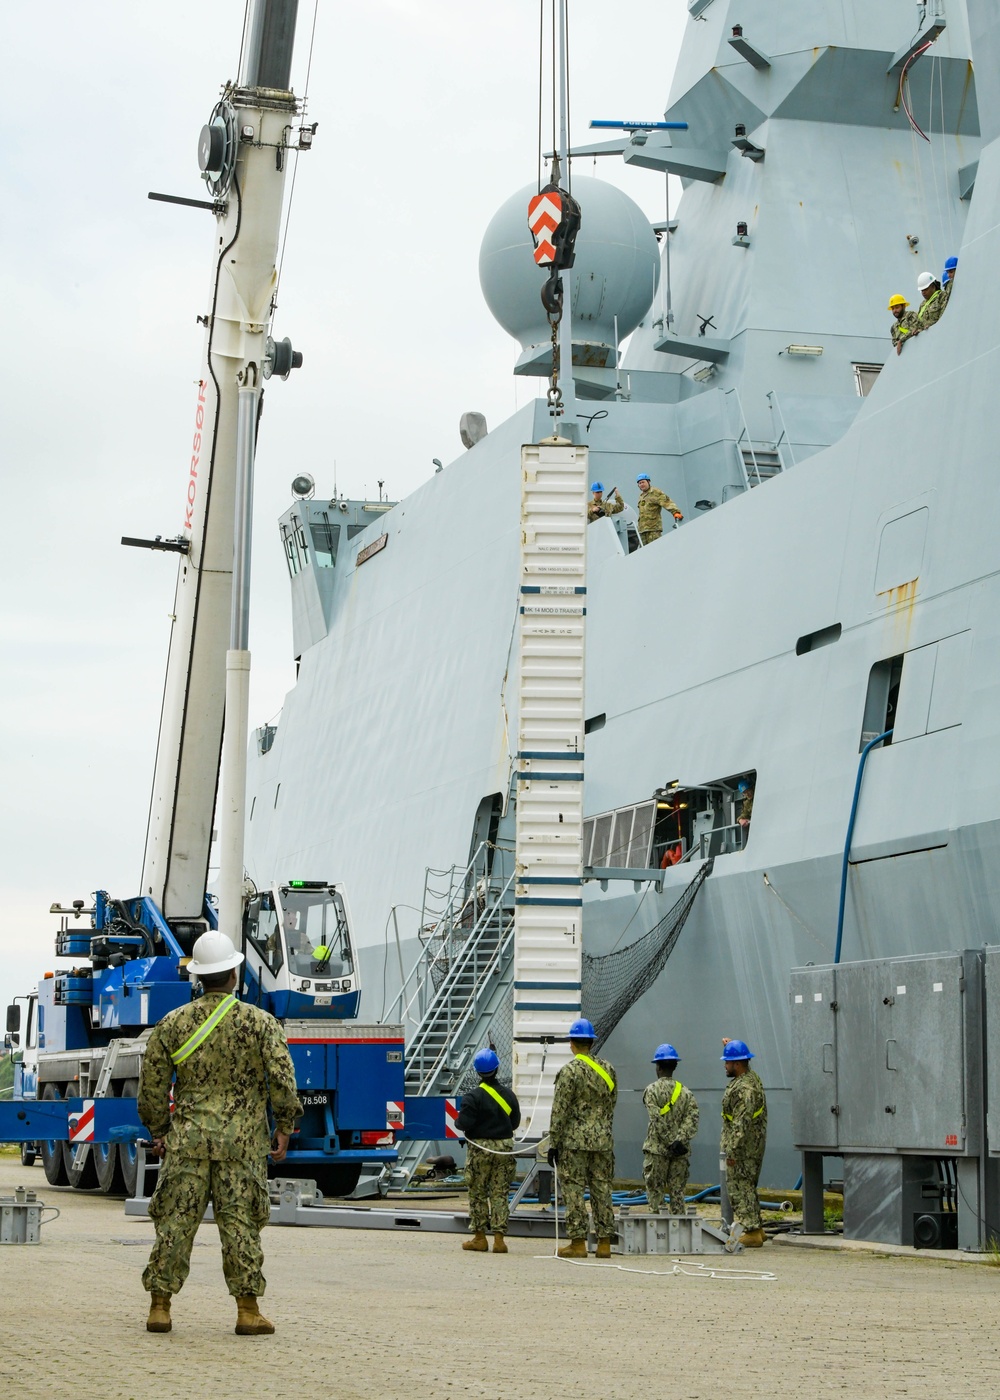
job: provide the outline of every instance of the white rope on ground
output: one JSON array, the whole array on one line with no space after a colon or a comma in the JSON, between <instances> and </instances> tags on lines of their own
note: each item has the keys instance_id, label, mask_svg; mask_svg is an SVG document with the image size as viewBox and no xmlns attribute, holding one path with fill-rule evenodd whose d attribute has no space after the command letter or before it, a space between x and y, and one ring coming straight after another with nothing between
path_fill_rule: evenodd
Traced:
<instances>
[{"instance_id":1,"label":"white rope on ground","mask_svg":"<svg viewBox=\"0 0 1000 1400\"><path fill-rule=\"evenodd\" d=\"M590 1269L609 1269L638 1274L658 1276L683 1276L722 1281L741 1282L776 1282L778 1275L770 1271L745 1269L720 1269L708 1264L685 1264L679 1259L672 1259L673 1267L667 1270L645 1269L600 1261L560 1259L559 1263L567 1263ZM533 1256L537 1259L549 1260L557 1256L547 1255Z\"/></svg>"}]
</instances>

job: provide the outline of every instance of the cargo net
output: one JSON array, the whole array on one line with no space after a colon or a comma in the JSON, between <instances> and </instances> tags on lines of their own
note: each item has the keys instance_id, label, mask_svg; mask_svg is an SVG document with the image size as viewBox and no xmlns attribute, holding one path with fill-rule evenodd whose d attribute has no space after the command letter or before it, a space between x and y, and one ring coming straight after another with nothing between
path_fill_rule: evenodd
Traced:
<instances>
[{"instance_id":1,"label":"cargo net","mask_svg":"<svg viewBox=\"0 0 1000 1400\"><path fill-rule=\"evenodd\" d=\"M699 891L711 871L713 862L709 859L700 870L674 905L648 933L625 947L600 956L583 955L582 984L582 1013L592 1021L598 1032L595 1049L601 1048L630 1009L658 978L675 946ZM499 1077L510 1084L513 1059L513 994L512 990L491 1020L488 1043L500 1060ZM459 1085L459 1093L469 1092L480 1080L471 1066Z\"/></svg>"},{"instance_id":2,"label":"cargo net","mask_svg":"<svg viewBox=\"0 0 1000 1400\"><path fill-rule=\"evenodd\" d=\"M597 1034L595 1049L601 1048L630 1009L658 978L675 946L699 891L711 871L713 862L708 860L666 915L645 935L625 947L601 956L583 955L582 980L582 1013L594 1024Z\"/></svg>"}]
</instances>

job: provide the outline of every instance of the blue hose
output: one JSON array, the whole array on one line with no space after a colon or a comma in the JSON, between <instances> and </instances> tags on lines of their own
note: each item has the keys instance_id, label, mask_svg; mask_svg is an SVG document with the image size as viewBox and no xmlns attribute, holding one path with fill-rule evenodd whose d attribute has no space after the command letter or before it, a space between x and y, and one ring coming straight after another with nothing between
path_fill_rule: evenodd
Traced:
<instances>
[{"instance_id":1,"label":"blue hose","mask_svg":"<svg viewBox=\"0 0 1000 1400\"><path fill-rule=\"evenodd\" d=\"M836 966L840 962L841 954L850 850L864 771L868 755L872 748L889 738L894 730L890 728L867 743L861 752L843 856L837 931L836 946L833 962Z\"/></svg>"}]
</instances>

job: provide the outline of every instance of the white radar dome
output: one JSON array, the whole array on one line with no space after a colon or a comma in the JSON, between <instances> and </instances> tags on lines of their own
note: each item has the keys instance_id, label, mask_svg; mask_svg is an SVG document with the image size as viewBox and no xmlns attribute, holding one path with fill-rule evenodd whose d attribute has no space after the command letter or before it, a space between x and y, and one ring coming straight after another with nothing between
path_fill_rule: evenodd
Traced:
<instances>
[{"instance_id":1,"label":"white radar dome","mask_svg":"<svg viewBox=\"0 0 1000 1400\"><path fill-rule=\"evenodd\" d=\"M594 178L574 177L571 192L582 208L574 265L571 270L574 364L613 368L616 318L619 343L635 329L653 303L660 275L659 247L649 221L637 204L617 187ZM539 298L547 273L535 264L527 219L528 201L538 191L532 183L505 201L488 225L481 245L479 267L481 290L494 317L523 347L515 371L524 374L548 374L551 331Z\"/></svg>"}]
</instances>

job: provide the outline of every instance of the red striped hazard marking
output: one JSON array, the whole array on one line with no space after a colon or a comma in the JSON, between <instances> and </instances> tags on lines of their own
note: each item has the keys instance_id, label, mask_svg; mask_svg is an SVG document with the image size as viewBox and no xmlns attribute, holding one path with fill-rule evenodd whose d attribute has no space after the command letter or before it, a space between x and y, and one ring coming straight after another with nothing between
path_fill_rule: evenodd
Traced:
<instances>
[{"instance_id":1,"label":"red striped hazard marking","mask_svg":"<svg viewBox=\"0 0 1000 1400\"><path fill-rule=\"evenodd\" d=\"M547 191L534 196L529 200L528 215L528 223L534 242L534 259L537 265L545 266L553 264L557 255L553 240L554 232L562 221L563 209L561 196L557 192Z\"/></svg>"},{"instance_id":2,"label":"red striped hazard marking","mask_svg":"<svg viewBox=\"0 0 1000 1400\"><path fill-rule=\"evenodd\" d=\"M82 1113L77 1117L70 1117L68 1125L70 1131L69 1142L73 1144L93 1142L95 1134L94 1116L95 1110L95 1100L84 1100Z\"/></svg>"},{"instance_id":3,"label":"red striped hazard marking","mask_svg":"<svg viewBox=\"0 0 1000 1400\"><path fill-rule=\"evenodd\" d=\"M459 1139L462 1135L455 1125L458 1114L457 1100L453 1098L445 1098L445 1139Z\"/></svg>"}]
</instances>

